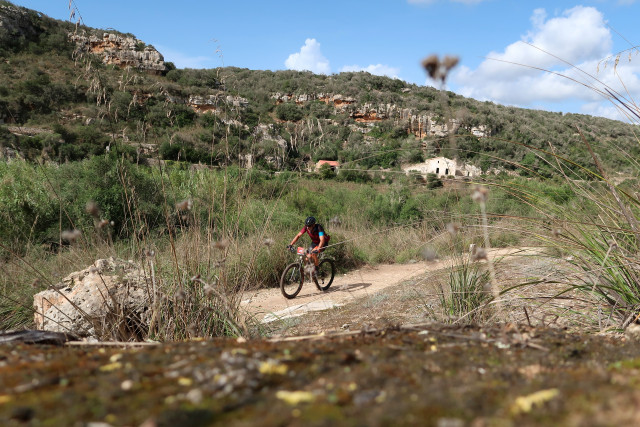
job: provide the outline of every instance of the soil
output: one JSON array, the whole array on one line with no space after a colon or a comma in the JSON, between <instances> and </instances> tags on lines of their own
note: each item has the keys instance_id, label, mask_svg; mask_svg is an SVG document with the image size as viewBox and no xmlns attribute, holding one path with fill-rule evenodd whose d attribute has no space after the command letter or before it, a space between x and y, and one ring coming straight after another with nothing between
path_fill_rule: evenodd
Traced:
<instances>
[{"instance_id":1,"label":"soil","mask_svg":"<svg viewBox=\"0 0 640 427\"><path fill-rule=\"evenodd\" d=\"M329 300L342 306L295 317L284 317L262 324L268 337L254 340L234 339L196 340L171 344L55 345L0 344L0 425L200 426L217 425L244 426L348 426L425 425L429 426L632 425L640 421L640 344L635 336L616 333L585 333L585 324L566 316L553 316L554 310L568 310L566 306L537 303L534 297L545 290L523 289L519 297L505 303L506 319L483 327L466 324L438 313L435 294L447 273L447 261L366 268L337 278L330 292L321 294L307 282L300 297L286 301L277 288L246 295L245 307L259 318L297 304ZM509 255L496 270L502 284L506 273L513 280L559 270L543 260Z\"/></svg>"},{"instance_id":2,"label":"soil","mask_svg":"<svg viewBox=\"0 0 640 427\"><path fill-rule=\"evenodd\" d=\"M310 334L339 329L356 330L373 327L377 328L409 323L419 323L428 320L440 320L430 308L435 305L440 284L444 286L450 268L455 262L451 259L429 261L414 261L407 264L386 264L374 266L366 266L358 270L336 276L332 285L327 291L320 291L307 278L299 295L293 299L286 299L278 288L264 289L245 293L241 307L264 324L271 334ZM516 273L519 268L526 267L527 273L531 273L533 259L539 259L540 251L536 248L504 248L491 251L489 256L516 281L521 275Z\"/></svg>"}]
</instances>

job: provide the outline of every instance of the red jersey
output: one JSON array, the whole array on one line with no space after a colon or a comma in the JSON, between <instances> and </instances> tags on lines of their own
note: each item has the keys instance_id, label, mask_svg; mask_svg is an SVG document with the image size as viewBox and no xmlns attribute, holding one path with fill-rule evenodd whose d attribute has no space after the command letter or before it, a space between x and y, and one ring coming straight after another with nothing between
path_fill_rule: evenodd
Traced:
<instances>
[{"instance_id":1,"label":"red jersey","mask_svg":"<svg viewBox=\"0 0 640 427\"><path fill-rule=\"evenodd\" d=\"M310 227L304 226L300 233L306 233L310 236L311 240L314 245L318 245L320 242L320 236L325 236L325 245L329 242L330 236L326 234L323 228L320 224L316 224Z\"/></svg>"}]
</instances>

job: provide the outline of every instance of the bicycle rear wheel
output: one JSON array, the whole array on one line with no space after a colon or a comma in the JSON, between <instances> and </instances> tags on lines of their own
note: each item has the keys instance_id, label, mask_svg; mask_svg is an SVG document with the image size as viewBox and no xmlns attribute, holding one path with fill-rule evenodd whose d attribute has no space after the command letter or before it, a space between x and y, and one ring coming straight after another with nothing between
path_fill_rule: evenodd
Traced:
<instances>
[{"instance_id":1,"label":"bicycle rear wheel","mask_svg":"<svg viewBox=\"0 0 640 427\"><path fill-rule=\"evenodd\" d=\"M282 293L287 299L291 299L295 298L302 288L304 277L303 272L299 263L292 263L285 268L280 280L280 288Z\"/></svg>"},{"instance_id":2,"label":"bicycle rear wheel","mask_svg":"<svg viewBox=\"0 0 640 427\"><path fill-rule=\"evenodd\" d=\"M318 289L322 291L326 291L331 285L333 281L335 274L335 264L333 260L327 258L320 261L315 274L312 277L315 284Z\"/></svg>"}]
</instances>

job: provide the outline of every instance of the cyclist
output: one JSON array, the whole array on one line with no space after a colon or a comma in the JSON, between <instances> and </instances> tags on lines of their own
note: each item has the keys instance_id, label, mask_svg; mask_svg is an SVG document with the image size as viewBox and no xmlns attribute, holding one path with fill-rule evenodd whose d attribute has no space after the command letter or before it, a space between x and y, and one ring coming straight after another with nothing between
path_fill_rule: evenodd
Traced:
<instances>
[{"instance_id":1,"label":"cyclist","mask_svg":"<svg viewBox=\"0 0 640 427\"><path fill-rule=\"evenodd\" d=\"M310 216L305 219L305 225L301 231L297 234L288 246L289 249L292 248L296 241L306 233L310 236L312 243L309 249L308 257L313 260L315 266L318 267L318 259L317 254L323 251L329 243L330 237L321 225L317 223L315 217Z\"/></svg>"}]
</instances>

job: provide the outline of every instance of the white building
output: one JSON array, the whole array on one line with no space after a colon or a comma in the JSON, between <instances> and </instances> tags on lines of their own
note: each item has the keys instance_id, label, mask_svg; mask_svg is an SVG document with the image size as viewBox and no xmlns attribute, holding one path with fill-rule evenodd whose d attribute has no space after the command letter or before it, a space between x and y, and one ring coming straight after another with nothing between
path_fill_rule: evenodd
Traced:
<instances>
[{"instance_id":1,"label":"white building","mask_svg":"<svg viewBox=\"0 0 640 427\"><path fill-rule=\"evenodd\" d=\"M437 157L435 158L429 159L422 163L405 166L402 169L408 174L411 172L418 172L425 176L428 174L434 174L440 177L472 177L480 175L482 173L480 168L472 165L466 165L463 163L458 164L456 160L449 159L444 157Z\"/></svg>"}]
</instances>

